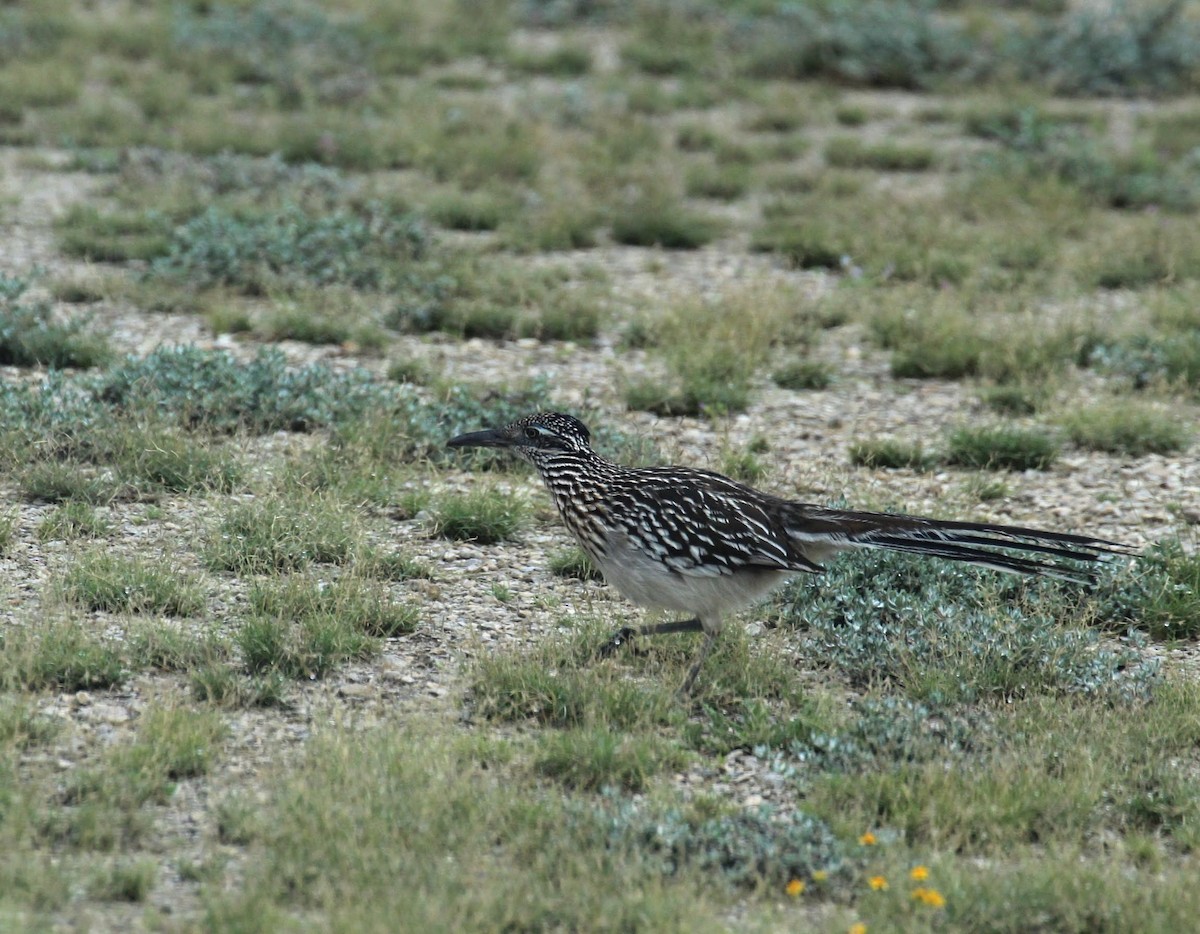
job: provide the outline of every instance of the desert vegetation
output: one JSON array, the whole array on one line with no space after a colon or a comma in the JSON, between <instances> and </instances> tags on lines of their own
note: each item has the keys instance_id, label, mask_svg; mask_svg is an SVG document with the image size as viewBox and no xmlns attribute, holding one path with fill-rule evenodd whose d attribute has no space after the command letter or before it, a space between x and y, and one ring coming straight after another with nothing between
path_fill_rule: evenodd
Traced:
<instances>
[{"instance_id":1,"label":"desert vegetation","mask_svg":"<svg viewBox=\"0 0 1200 934\"><path fill-rule=\"evenodd\" d=\"M1197 418L1200 396L1200 14L1179 0L689 2L528 0L188 0L0 3L0 929L17 931L452 930L1177 931L1200 913L1200 732ZM641 615L610 591L568 537L532 472L513 458L445 449L447 438L550 407L584 417L599 451L626 464L683 462L720 471L793 499L1079 531L1131 544L1140 556L1106 563L1088 588L867 553L840 557L822 577L795 581L728 629L690 697L676 694L696 648L683 634L598 662L595 647Z\"/></svg>"}]
</instances>

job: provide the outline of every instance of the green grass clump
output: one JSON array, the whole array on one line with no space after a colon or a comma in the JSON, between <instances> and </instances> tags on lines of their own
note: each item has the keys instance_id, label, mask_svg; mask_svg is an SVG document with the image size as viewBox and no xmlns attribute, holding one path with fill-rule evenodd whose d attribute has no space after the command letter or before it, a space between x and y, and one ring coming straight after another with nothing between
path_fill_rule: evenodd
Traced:
<instances>
[{"instance_id":1,"label":"green grass clump","mask_svg":"<svg viewBox=\"0 0 1200 934\"><path fill-rule=\"evenodd\" d=\"M343 574L333 582L316 581L300 576L293 576L268 583L255 584L250 593L250 606L253 614L287 620L300 620L323 617L333 617L370 636L392 637L413 633L420 619L416 606L394 602L386 585L376 581Z\"/></svg>"},{"instance_id":2,"label":"green grass clump","mask_svg":"<svg viewBox=\"0 0 1200 934\"><path fill-rule=\"evenodd\" d=\"M670 417L681 416L716 415L733 411L742 411L748 406L750 399L748 388L742 383L727 384L722 379L720 373L727 368L721 357L725 355L711 354L704 368L696 367L686 374L684 387L680 390L661 380L643 379L632 381L625 386L624 397L626 404L633 409Z\"/></svg>"},{"instance_id":3,"label":"green grass clump","mask_svg":"<svg viewBox=\"0 0 1200 934\"><path fill-rule=\"evenodd\" d=\"M143 423L131 418L110 419L103 406L97 406L91 431L85 423L60 422L62 434L54 432L44 435L40 445L20 452L28 460L17 470L21 489L28 499L57 503L100 505L119 499L152 499L163 493L187 493L232 490L241 475L241 464L224 446L205 443L169 425ZM44 410L13 433L25 437L36 430Z\"/></svg>"},{"instance_id":4,"label":"green grass clump","mask_svg":"<svg viewBox=\"0 0 1200 934\"><path fill-rule=\"evenodd\" d=\"M1037 382L1075 363L1090 337L1085 328L1069 323L1048 327L1023 317L1013 320L1012 312L992 305L1005 299L975 297L965 302L951 291L935 292L920 289L899 299L905 304L892 304L874 313L868 321L872 334L881 346L892 351L891 370L896 378L941 379L987 378L1001 384ZM926 296L929 305L917 312L910 301L923 301L916 296Z\"/></svg>"},{"instance_id":5,"label":"green grass clump","mask_svg":"<svg viewBox=\"0 0 1200 934\"><path fill-rule=\"evenodd\" d=\"M504 225L501 231L504 243L515 250L526 252L545 252L589 249L595 246L597 241L596 230L603 222L602 212L590 203L586 191L568 189L546 191L532 204L527 205Z\"/></svg>"},{"instance_id":6,"label":"green grass clump","mask_svg":"<svg viewBox=\"0 0 1200 934\"><path fill-rule=\"evenodd\" d=\"M513 214L513 207L510 200L501 195L484 190L469 192L450 192L437 196L426 207L426 215L432 223L448 229L466 231L494 231Z\"/></svg>"},{"instance_id":7,"label":"green grass clump","mask_svg":"<svg viewBox=\"0 0 1200 934\"><path fill-rule=\"evenodd\" d=\"M948 465L976 469L999 470L1047 470L1057 458L1059 451L1058 444L1044 432L1007 427L964 428L951 432L947 439L944 460Z\"/></svg>"},{"instance_id":8,"label":"green grass clump","mask_svg":"<svg viewBox=\"0 0 1200 934\"><path fill-rule=\"evenodd\" d=\"M790 101L786 99L767 105L746 119L742 124L743 129L753 133L790 133L802 128L808 120L801 101Z\"/></svg>"},{"instance_id":9,"label":"green grass clump","mask_svg":"<svg viewBox=\"0 0 1200 934\"><path fill-rule=\"evenodd\" d=\"M434 569L422 559L413 557L401 551L384 550L368 547L359 552L354 563L354 571L364 577L375 580L396 582L417 579L433 579L435 575Z\"/></svg>"},{"instance_id":10,"label":"green grass clump","mask_svg":"<svg viewBox=\"0 0 1200 934\"><path fill-rule=\"evenodd\" d=\"M106 505L112 502L120 492L120 485L114 478L97 476L93 471L74 461L39 461L31 463L19 472L18 479L22 495L30 501L59 504L68 503L80 503L88 505Z\"/></svg>"},{"instance_id":11,"label":"green grass clump","mask_svg":"<svg viewBox=\"0 0 1200 934\"><path fill-rule=\"evenodd\" d=\"M195 493L205 491L231 492L242 476L241 465L233 454L222 446L204 442L180 431L167 427L121 425L117 427L106 441L109 451L97 450L95 459L113 468L117 479L139 492Z\"/></svg>"},{"instance_id":12,"label":"green grass clump","mask_svg":"<svg viewBox=\"0 0 1200 934\"><path fill-rule=\"evenodd\" d=\"M86 552L79 556L61 578L57 588L62 599L89 610L113 613L160 614L175 616L195 616L203 610L205 603L202 589L194 579L174 568L166 569L159 564L139 558L126 558L105 550Z\"/></svg>"},{"instance_id":13,"label":"green grass clump","mask_svg":"<svg viewBox=\"0 0 1200 934\"><path fill-rule=\"evenodd\" d=\"M472 541L482 544L492 544L512 539L528 522L528 505L524 499L513 493L493 487L476 488L464 494L444 494L436 499L432 509L431 534L453 540Z\"/></svg>"},{"instance_id":14,"label":"green grass clump","mask_svg":"<svg viewBox=\"0 0 1200 934\"><path fill-rule=\"evenodd\" d=\"M604 726L568 729L546 734L539 744L534 763L537 772L558 781L568 788L591 791L609 788L636 792L644 790L649 779L666 768L679 769L683 761L682 750L667 748L653 736L633 735Z\"/></svg>"},{"instance_id":15,"label":"green grass clump","mask_svg":"<svg viewBox=\"0 0 1200 934\"><path fill-rule=\"evenodd\" d=\"M684 77L706 73L714 61L718 22L715 17L704 15L693 16L684 11L666 6L648 6L637 9L632 24L632 34L621 47L622 63L645 74L660 77L669 76Z\"/></svg>"},{"instance_id":16,"label":"green grass clump","mask_svg":"<svg viewBox=\"0 0 1200 934\"><path fill-rule=\"evenodd\" d=\"M759 456L767 450L765 439L760 437L752 440L746 448L739 448L725 443L722 447L717 471L743 483L753 485L760 483L770 472Z\"/></svg>"},{"instance_id":17,"label":"green grass clump","mask_svg":"<svg viewBox=\"0 0 1200 934\"><path fill-rule=\"evenodd\" d=\"M1085 449L1137 457L1149 454L1172 454L1184 450L1190 441L1191 433L1185 423L1172 413L1157 406L1135 401L1114 399L1083 408L1073 409L1063 417L1062 422L1068 438L1074 444Z\"/></svg>"},{"instance_id":18,"label":"green grass clump","mask_svg":"<svg viewBox=\"0 0 1200 934\"><path fill-rule=\"evenodd\" d=\"M1187 551L1179 541L1155 544L1125 572L1116 574L1104 582L1100 590L1098 614L1100 621L1118 631L1133 626L1161 639L1191 639L1200 634L1200 557L1193 551Z\"/></svg>"},{"instance_id":19,"label":"green grass clump","mask_svg":"<svg viewBox=\"0 0 1200 934\"><path fill-rule=\"evenodd\" d=\"M734 201L745 195L750 186L750 172L748 166L739 163L710 165L702 164L691 168L687 175L685 189L688 197L707 198L723 201Z\"/></svg>"},{"instance_id":20,"label":"green grass clump","mask_svg":"<svg viewBox=\"0 0 1200 934\"><path fill-rule=\"evenodd\" d=\"M519 329L523 336L533 336L540 340L581 341L594 340L599 334L606 317L605 308L593 293L586 290L565 292L552 304L542 308L538 316L523 323Z\"/></svg>"},{"instance_id":21,"label":"green grass clump","mask_svg":"<svg viewBox=\"0 0 1200 934\"><path fill-rule=\"evenodd\" d=\"M0 681L7 690L41 690L52 688L70 692L86 689L100 689L119 684L128 674L126 663L116 643L98 636L91 621L77 620L54 621L35 627L8 630L0 639L4 662L0 669Z\"/></svg>"},{"instance_id":22,"label":"green grass clump","mask_svg":"<svg viewBox=\"0 0 1200 934\"><path fill-rule=\"evenodd\" d=\"M862 184L844 173L814 178L803 174L784 178L783 183L796 189L763 205L763 225L752 233L751 246L754 250L778 252L799 267L842 269L855 279L921 284L935 291L928 304L934 304L937 291L975 279L1001 279L1010 286L1014 273L1003 279L1004 268L996 269L1005 251L982 245L979 228L967 222L961 194L921 198L903 197L891 189L864 190ZM1012 240L1007 230L994 233L997 240ZM989 218L1000 211L987 206Z\"/></svg>"},{"instance_id":23,"label":"green grass clump","mask_svg":"<svg viewBox=\"0 0 1200 934\"><path fill-rule=\"evenodd\" d=\"M849 240L819 216L801 218L788 216L772 219L753 233L750 249L759 252L776 253L796 268L838 270L849 261L852 247Z\"/></svg>"},{"instance_id":24,"label":"green grass clump","mask_svg":"<svg viewBox=\"0 0 1200 934\"><path fill-rule=\"evenodd\" d=\"M798 391L811 390L820 390L828 388L833 383L833 374L830 365L822 361L810 359L797 358L787 362L774 369L771 375L772 380L781 388Z\"/></svg>"},{"instance_id":25,"label":"green grass clump","mask_svg":"<svg viewBox=\"0 0 1200 934\"><path fill-rule=\"evenodd\" d=\"M875 469L895 469L908 468L920 471L929 469L937 460L925 451L919 442L912 443L886 438L853 442L849 449L850 464Z\"/></svg>"},{"instance_id":26,"label":"green grass clump","mask_svg":"<svg viewBox=\"0 0 1200 934\"><path fill-rule=\"evenodd\" d=\"M599 328L605 303L601 284L591 281L582 284L574 281L574 275L562 266L533 268L527 263L493 257L463 255L443 269L436 296L417 295L403 301L389 317L395 327L418 332L437 330L468 337L507 339L530 336L545 339L577 339L594 337Z\"/></svg>"},{"instance_id":27,"label":"green grass clump","mask_svg":"<svg viewBox=\"0 0 1200 934\"><path fill-rule=\"evenodd\" d=\"M590 622L576 626L570 637L545 643L534 652L489 653L474 671L472 693L475 709L485 718L506 721L532 721L559 728L612 728L630 735L676 729L693 714L680 739L687 748L721 756L734 749L767 746L782 748L798 737L808 735L824 714L807 700L796 670L774 646L757 646L740 631L725 633L706 663L693 694L684 700L676 692L694 661L700 643L694 635L649 639L603 663L595 654L612 636L612 623Z\"/></svg>"},{"instance_id":28,"label":"green grass clump","mask_svg":"<svg viewBox=\"0 0 1200 934\"><path fill-rule=\"evenodd\" d=\"M312 496L302 502L280 495L270 495L230 506L209 534L205 549L205 558L211 568L241 575L300 570L314 563L345 564L353 558L361 546L361 533L353 514L339 502L327 496Z\"/></svg>"},{"instance_id":29,"label":"green grass clump","mask_svg":"<svg viewBox=\"0 0 1200 934\"><path fill-rule=\"evenodd\" d=\"M94 506L86 502L74 501L67 501L47 513L39 523L37 530L38 540L44 542L60 540L68 541L80 538L96 538L106 536L112 532L112 524L97 512Z\"/></svg>"},{"instance_id":30,"label":"green grass clump","mask_svg":"<svg viewBox=\"0 0 1200 934\"><path fill-rule=\"evenodd\" d=\"M608 666L590 664L597 648L611 633L611 626L590 625L573 633L569 639L547 642L531 651L491 653L481 658L473 674L472 699L475 710L486 719L505 721L531 720L555 728L580 728L598 724L630 730L677 721L682 713L674 702L669 687L660 680L650 685L640 685L619 676Z\"/></svg>"},{"instance_id":31,"label":"green grass clump","mask_svg":"<svg viewBox=\"0 0 1200 934\"><path fill-rule=\"evenodd\" d=\"M1117 833L1133 845L1144 832L1189 848L1197 812L1187 793L1190 782L1174 760L1196 731L1185 719L1196 710L1196 691L1166 682L1156 698L1131 706L1056 702L1036 696L984 715L964 731L961 722L951 729L968 744L948 743L926 760L908 744L880 750L885 761L871 764L863 774L825 773L810 784L806 801L812 812L856 827L868 822L903 830L905 840L920 849L984 856L1003 853L1006 860L1029 848L1085 847L1097 832ZM1047 757L1059 764L1052 771L1045 768Z\"/></svg>"},{"instance_id":32,"label":"green grass clump","mask_svg":"<svg viewBox=\"0 0 1200 934\"><path fill-rule=\"evenodd\" d=\"M745 49L741 67L753 77L779 79L823 79L838 84L909 89L930 88L969 68L973 48L959 23L939 15L931 6L888 1L865 4L840 3L816 6L785 6L754 19L741 47Z\"/></svg>"},{"instance_id":33,"label":"green grass clump","mask_svg":"<svg viewBox=\"0 0 1200 934\"><path fill-rule=\"evenodd\" d=\"M624 393L627 405L665 415L715 415L744 410L751 400L754 373L764 364L774 343L795 344L807 341L811 325L803 315L796 315L796 303L801 300L790 290L751 289L726 295L715 301L685 300L670 308L656 321L650 322L644 339L660 348L671 375L665 379L644 378L627 382Z\"/></svg>"},{"instance_id":34,"label":"green grass clump","mask_svg":"<svg viewBox=\"0 0 1200 934\"><path fill-rule=\"evenodd\" d=\"M930 146L904 145L890 142L871 145L863 142L854 137L837 137L826 145L824 156L827 164L837 168L870 169L881 171L903 171L914 172L927 171L935 166L935 152Z\"/></svg>"},{"instance_id":35,"label":"green grass clump","mask_svg":"<svg viewBox=\"0 0 1200 934\"><path fill-rule=\"evenodd\" d=\"M432 316L428 322L431 330L439 330L458 335L463 339L479 338L496 340L511 339L517 336L522 309L512 304L494 302L487 298L481 300L464 302Z\"/></svg>"},{"instance_id":36,"label":"green grass clump","mask_svg":"<svg viewBox=\"0 0 1200 934\"><path fill-rule=\"evenodd\" d=\"M47 20L34 24L14 23L11 16L7 23L7 47L11 50L0 72L0 78L6 89L4 106L0 113L5 124L20 125L25 110L55 107L67 107L77 100L84 84L84 75L79 63L66 61L56 55L30 54L29 46L33 44L29 39L31 33L61 33L56 39L61 41L63 29L48 28Z\"/></svg>"},{"instance_id":37,"label":"green grass clump","mask_svg":"<svg viewBox=\"0 0 1200 934\"><path fill-rule=\"evenodd\" d=\"M971 497L980 502L991 502L1007 498L1012 492L1010 484L1002 477L992 474L975 474L966 478L961 488Z\"/></svg>"},{"instance_id":38,"label":"green grass clump","mask_svg":"<svg viewBox=\"0 0 1200 934\"><path fill-rule=\"evenodd\" d=\"M491 107L456 109L447 114L442 124L433 135L430 148L419 155L419 163L440 182L454 182L469 190L496 184L526 184L535 181L543 159L543 152L535 125L528 121L504 120Z\"/></svg>"},{"instance_id":39,"label":"green grass clump","mask_svg":"<svg viewBox=\"0 0 1200 934\"><path fill-rule=\"evenodd\" d=\"M1175 158L1181 157L1200 146L1200 113L1193 109L1161 114L1147 115L1138 122L1151 131L1153 149Z\"/></svg>"},{"instance_id":40,"label":"green grass clump","mask_svg":"<svg viewBox=\"0 0 1200 934\"><path fill-rule=\"evenodd\" d=\"M863 106L852 104L839 104L835 110L834 115L835 119L839 125L847 127L858 127L867 123L870 118L870 112Z\"/></svg>"},{"instance_id":41,"label":"green grass clump","mask_svg":"<svg viewBox=\"0 0 1200 934\"><path fill-rule=\"evenodd\" d=\"M540 53L524 52L515 52L509 55L508 62L511 67L521 72L559 77L582 77L592 70L592 51L583 44L563 43L548 51Z\"/></svg>"},{"instance_id":42,"label":"green grass clump","mask_svg":"<svg viewBox=\"0 0 1200 934\"><path fill-rule=\"evenodd\" d=\"M22 301L22 297L28 286L27 280L0 274L0 365L94 368L108 361L112 354L105 339L86 330L84 321L80 319L65 321L56 316L47 303Z\"/></svg>"},{"instance_id":43,"label":"green grass clump","mask_svg":"<svg viewBox=\"0 0 1200 934\"><path fill-rule=\"evenodd\" d=\"M552 574L560 577L584 580L603 580L603 576L583 550L577 547L570 547L551 554L548 560L548 568Z\"/></svg>"},{"instance_id":44,"label":"green grass clump","mask_svg":"<svg viewBox=\"0 0 1200 934\"><path fill-rule=\"evenodd\" d=\"M38 712L29 702L11 697L0 702L0 747L6 751L14 748L23 750L45 745L59 734L61 724Z\"/></svg>"},{"instance_id":45,"label":"green grass clump","mask_svg":"<svg viewBox=\"0 0 1200 934\"><path fill-rule=\"evenodd\" d=\"M354 333L354 327L349 321L293 304L287 304L271 313L265 320L259 330L263 338L271 341L294 340L315 345L335 345L350 342Z\"/></svg>"},{"instance_id":46,"label":"green grass clump","mask_svg":"<svg viewBox=\"0 0 1200 934\"><path fill-rule=\"evenodd\" d=\"M430 383L433 375L431 369L427 362L421 358L404 356L395 358L389 361L386 374L388 379L400 383L407 383L415 385L424 385Z\"/></svg>"},{"instance_id":47,"label":"green grass clump","mask_svg":"<svg viewBox=\"0 0 1200 934\"><path fill-rule=\"evenodd\" d=\"M225 708L263 708L280 707L284 705L284 695L287 679L278 671L270 670L258 675L248 675L228 662L216 661L199 665L189 671L189 679L193 696L197 701Z\"/></svg>"},{"instance_id":48,"label":"green grass clump","mask_svg":"<svg viewBox=\"0 0 1200 934\"><path fill-rule=\"evenodd\" d=\"M1044 384L1014 382L986 387L981 394L982 401L992 410L1006 416L1026 416L1034 414L1044 407L1050 395L1049 387Z\"/></svg>"},{"instance_id":49,"label":"green grass clump","mask_svg":"<svg viewBox=\"0 0 1200 934\"><path fill-rule=\"evenodd\" d=\"M677 148L685 152L715 151L723 141L721 136L716 130L709 126L701 123L685 123L678 127L675 137L675 144Z\"/></svg>"},{"instance_id":50,"label":"green grass clump","mask_svg":"<svg viewBox=\"0 0 1200 934\"><path fill-rule=\"evenodd\" d=\"M14 509L0 512L0 555L7 553L15 539L20 517L18 512Z\"/></svg>"},{"instance_id":51,"label":"green grass clump","mask_svg":"<svg viewBox=\"0 0 1200 934\"><path fill-rule=\"evenodd\" d=\"M1019 107L998 119L988 119L978 130L1000 142L1001 150L982 156L983 173L1007 177L1027 187L1051 177L1081 193L1096 204L1126 210L1153 206L1179 213L1190 212L1200 201L1200 188L1186 159L1171 159L1144 148L1118 153L1105 141L1073 121L1058 121L1034 108Z\"/></svg>"},{"instance_id":52,"label":"green grass clump","mask_svg":"<svg viewBox=\"0 0 1200 934\"><path fill-rule=\"evenodd\" d=\"M1149 315L1154 326L1167 334L1185 334L1193 331L1200 327L1200 301L1196 301L1200 293L1200 284L1188 283L1152 292L1146 296Z\"/></svg>"},{"instance_id":53,"label":"green grass clump","mask_svg":"<svg viewBox=\"0 0 1200 934\"><path fill-rule=\"evenodd\" d=\"M333 615L316 613L297 621L271 616L253 615L243 621L234 636L245 670L252 676L275 676L292 679L320 679L348 660L371 656L376 650L375 640ZM228 702L228 694L222 692L218 685L211 681L204 687L211 699L218 702Z\"/></svg>"},{"instance_id":54,"label":"green grass clump","mask_svg":"<svg viewBox=\"0 0 1200 934\"><path fill-rule=\"evenodd\" d=\"M611 224L611 233L614 240L623 245L685 250L697 249L713 241L720 232L720 226L714 218L687 208L679 201L660 195L646 194L616 209Z\"/></svg>"},{"instance_id":55,"label":"green grass clump","mask_svg":"<svg viewBox=\"0 0 1200 934\"><path fill-rule=\"evenodd\" d=\"M89 896L100 901L140 903L145 901L157 881L158 867L152 860L139 860L138 861L113 863L105 866L93 876L88 885Z\"/></svg>"},{"instance_id":56,"label":"green grass clump","mask_svg":"<svg viewBox=\"0 0 1200 934\"><path fill-rule=\"evenodd\" d=\"M1094 286L1103 289L1138 289L1161 284L1171 281L1173 272L1165 257L1146 252L1131 252L1126 248L1120 255L1099 257L1094 260L1096 268L1092 277Z\"/></svg>"},{"instance_id":57,"label":"green grass clump","mask_svg":"<svg viewBox=\"0 0 1200 934\"><path fill-rule=\"evenodd\" d=\"M1101 241L1093 253L1087 257L1080 274L1085 283L1104 289L1138 289L1200 280L1200 239L1189 219L1161 216L1150 220L1138 216L1115 226L1111 239Z\"/></svg>"},{"instance_id":58,"label":"green grass clump","mask_svg":"<svg viewBox=\"0 0 1200 934\"><path fill-rule=\"evenodd\" d=\"M345 574L328 583L297 575L255 584L250 593L250 613L242 622L234 638L250 681L245 681L226 668L213 668L194 687L214 702L263 705L275 699L272 692L264 693L264 688L278 690L271 678L320 678L350 659L366 657L377 651L377 638L391 638L412 633L420 621L417 607L393 601L385 584Z\"/></svg>"},{"instance_id":59,"label":"green grass clump","mask_svg":"<svg viewBox=\"0 0 1200 934\"><path fill-rule=\"evenodd\" d=\"M56 223L61 250L68 255L93 262L125 263L136 260L150 261L166 255L170 249L171 219L161 213L103 212L91 205L79 204L71 207Z\"/></svg>"},{"instance_id":60,"label":"green grass clump","mask_svg":"<svg viewBox=\"0 0 1200 934\"><path fill-rule=\"evenodd\" d=\"M191 625L167 625L157 619L128 630L124 641L131 667L162 672L187 672L229 658L229 644L224 638L211 631L198 632Z\"/></svg>"}]
</instances>

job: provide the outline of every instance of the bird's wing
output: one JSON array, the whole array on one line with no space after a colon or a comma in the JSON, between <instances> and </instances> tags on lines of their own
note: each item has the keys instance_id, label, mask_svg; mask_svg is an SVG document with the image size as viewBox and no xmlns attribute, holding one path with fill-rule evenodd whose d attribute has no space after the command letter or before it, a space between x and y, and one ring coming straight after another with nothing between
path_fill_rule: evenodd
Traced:
<instances>
[{"instance_id":1,"label":"bird's wing","mask_svg":"<svg viewBox=\"0 0 1200 934\"><path fill-rule=\"evenodd\" d=\"M609 496L626 502L615 503L610 515L633 546L646 551L677 573L694 576L721 576L746 568L816 572L823 569L793 548L787 532L767 505L770 498L723 476L699 470L646 468L638 471L637 482L624 491L610 489Z\"/></svg>"}]
</instances>

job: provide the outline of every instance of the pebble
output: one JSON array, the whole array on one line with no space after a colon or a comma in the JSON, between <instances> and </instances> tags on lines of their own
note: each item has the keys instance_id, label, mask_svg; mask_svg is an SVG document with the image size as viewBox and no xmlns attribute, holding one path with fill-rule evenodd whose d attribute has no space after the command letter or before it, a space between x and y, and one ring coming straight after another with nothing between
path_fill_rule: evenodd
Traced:
<instances>
[{"instance_id":1,"label":"pebble","mask_svg":"<svg viewBox=\"0 0 1200 934\"><path fill-rule=\"evenodd\" d=\"M81 715L85 715L88 720L110 724L124 724L133 718L133 714L127 707L120 705L98 702L81 711Z\"/></svg>"}]
</instances>

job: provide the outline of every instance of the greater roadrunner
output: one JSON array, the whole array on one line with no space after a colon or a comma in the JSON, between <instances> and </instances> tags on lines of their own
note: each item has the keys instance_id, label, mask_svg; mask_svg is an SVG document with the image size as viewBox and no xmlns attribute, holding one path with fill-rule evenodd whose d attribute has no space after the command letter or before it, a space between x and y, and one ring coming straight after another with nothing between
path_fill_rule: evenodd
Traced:
<instances>
[{"instance_id":1,"label":"greater roadrunner","mask_svg":"<svg viewBox=\"0 0 1200 934\"><path fill-rule=\"evenodd\" d=\"M1089 572L1067 562L1095 562L1105 555L1131 555L1129 547L1094 537L1028 528L831 508L777 498L711 471L684 467L627 468L607 460L591 450L588 427L571 415L549 412L530 415L502 428L467 433L448 441L450 447L509 447L536 467L552 496L563 521L608 582L630 601L648 607L691 614L688 619L619 630L600 651L607 656L636 636L703 630L707 638L681 689L687 693L712 649L727 614L762 597L794 575L823 571L821 562L848 548L876 548L933 556L1028 575L1048 575L1082 583L1091 579Z\"/></svg>"}]
</instances>

